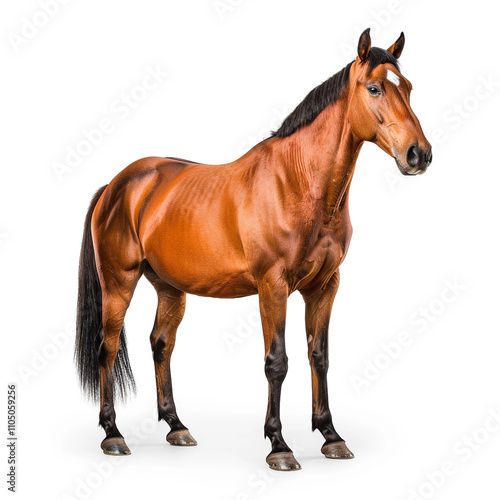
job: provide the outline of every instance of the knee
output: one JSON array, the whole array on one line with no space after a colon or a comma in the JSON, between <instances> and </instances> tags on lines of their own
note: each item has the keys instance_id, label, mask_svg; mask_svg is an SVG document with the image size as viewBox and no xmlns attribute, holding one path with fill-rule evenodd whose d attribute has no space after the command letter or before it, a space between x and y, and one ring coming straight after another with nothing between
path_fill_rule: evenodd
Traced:
<instances>
[{"instance_id":1,"label":"knee","mask_svg":"<svg viewBox=\"0 0 500 500\"><path fill-rule=\"evenodd\" d=\"M310 361L312 367L317 374L321 376L325 376L327 374L329 366L328 355L327 353L320 350L314 349L312 352Z\"/></svg>"},{"instance_id":2,"label":"knee","mask_svg":"<svg viewBox=\"0 0 500 500\"><path fill-rule=\"evenodd\" d=\"M287 356L285 352L271 352L266 356L265 363L265 370L266 376L269 381L273 381L282 382L287 374L288 368L288 360Z\"/></svg>"}]
</instances>

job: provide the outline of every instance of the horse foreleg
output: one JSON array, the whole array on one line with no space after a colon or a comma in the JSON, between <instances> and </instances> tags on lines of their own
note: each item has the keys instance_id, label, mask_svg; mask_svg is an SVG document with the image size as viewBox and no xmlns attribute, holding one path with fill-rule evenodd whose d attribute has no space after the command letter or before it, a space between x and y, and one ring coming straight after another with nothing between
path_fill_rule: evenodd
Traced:
<instances>
[{"instance_id":1,"label":"horse foreleg","mask_svg":"<svg viewBox=\"0 0 500 500\"><path fill-rule=\"evenodd\" d=\"M321 450L327 458L347 459L354 457L334 427L328 401L327 374L329 365L328 354L328 330L333 302L339 286L339 274L338 269L323 289L302 291L306 306L306 330L308 346L308 355L311 368L312 384L312 428L320 430L326 441Z\"/></svg>"},{"instance_id":2,"label":"horse foreleg","mask_svg":"<svg viewBox=\"0 0 500 500\"><path fill-rule=\"evenodd\" d=\"M297 470L301 468L299 464L295 459L291 450L286 443L282 435L282 426L280 418L280 408L281 388L287 372L288 362L285 347L285 332L286 304L288 296L288 286L279 274L278 276L269 276L262 280L258 287L260 310L263 328L265 348L265 373L269 383L268 404L265 425L265 436L271 440L272 451L266 459L271 469L279 470Z\"/></svg>"}]
</instances>

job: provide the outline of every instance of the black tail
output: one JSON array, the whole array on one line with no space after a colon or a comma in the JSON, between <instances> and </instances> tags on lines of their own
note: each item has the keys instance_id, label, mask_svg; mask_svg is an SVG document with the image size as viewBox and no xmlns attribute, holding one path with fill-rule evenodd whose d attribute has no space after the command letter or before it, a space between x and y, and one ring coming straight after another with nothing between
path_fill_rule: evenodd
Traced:
<instances>
[{"instance_id":1,"label":"black tail","mask_svg":"<svg viewBox=\"0 0 500 500\"><path fill-rule=\"evenodd\" d=\"M100 374L99 351L103 336L102 313L102 292L96 265L91 228L91 219L96 205L107 185L97 191L92 200L86 217L80 256L77 313L75 353L75 359L81 385L93 401L99 401L100 385ZM119 350L115 361L113 373L114 389L118 396L124 399L129 389L135 392L135 384L128 357L124 326L121 331Z\"/></svg>"}]
</instances>

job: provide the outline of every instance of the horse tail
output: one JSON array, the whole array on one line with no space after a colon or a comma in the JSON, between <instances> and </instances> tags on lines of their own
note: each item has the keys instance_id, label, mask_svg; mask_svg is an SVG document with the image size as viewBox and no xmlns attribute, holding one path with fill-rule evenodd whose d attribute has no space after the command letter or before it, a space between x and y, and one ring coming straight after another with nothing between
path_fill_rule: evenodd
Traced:
<instances>
[{"instance_id":1,"label":"horse tail","mask_svg":"<svg viewBox=\"0 0 500 500\"><path fill-rule=\"evenodd\" d=\"M95 194L90 204L85 220L79 267L75 352L74 354L80 383L83 389L93 401L98 401L100 392L100 372L99 351L103 336L102 311L102 291L97 269L91 229L92 215L99 200L107 186L103 186ZM122 327L120 338L120 346L115 362L113 372L114 390L118 389L118 394L124 399L129 389L135 390L135 384L128 356L124 327Z\"/></svg>"}]
</instances>

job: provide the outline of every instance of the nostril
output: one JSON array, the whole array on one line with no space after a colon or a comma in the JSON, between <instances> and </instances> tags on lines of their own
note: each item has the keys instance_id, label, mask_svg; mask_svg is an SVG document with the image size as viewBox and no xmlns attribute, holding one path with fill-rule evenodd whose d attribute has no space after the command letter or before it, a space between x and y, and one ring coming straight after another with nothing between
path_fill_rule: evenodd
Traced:
<instances>
[{"instance_id":1,"label":"nostril","mask_svg":"<svg viewBox=\"0 0 500 500\"><path fill-rule=\"evenodd\" d=\"M408 149L407 156L407 162L409 166L414 167L418 165L420 159L419 150L417 145L413 145Z\"/></svg>"},{"instance_id":2,"label":"nostril","mask_svg":"<svg viewBox=\"0 0 500 500\"><path fill-rule=\"evenodd\" d=\"M429 149L429 152L427 154L427 165L430 165L432 161L432 149Z\"/></svg>"}]
</instances>

